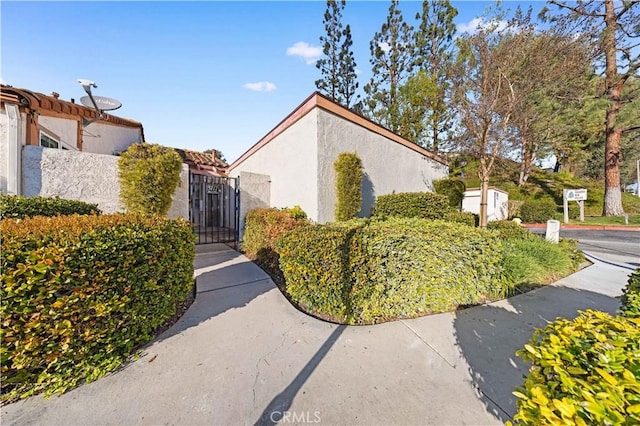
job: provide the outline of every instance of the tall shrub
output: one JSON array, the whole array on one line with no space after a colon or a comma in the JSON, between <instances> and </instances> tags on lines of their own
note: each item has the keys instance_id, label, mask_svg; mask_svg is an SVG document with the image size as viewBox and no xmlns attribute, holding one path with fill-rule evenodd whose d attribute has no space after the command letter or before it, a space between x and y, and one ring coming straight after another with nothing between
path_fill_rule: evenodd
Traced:
<instances>
[{"instance_id":1,"label":"tall shrub","mask_svg":"<svg viewBox=\"0 0 640 426\"><path fill-rule=\"evenodd\" d=\"M361 209L362 201L362 179L363 173L361 160L356 153L340 153L334 164L334 169L336 173L336 188L337 202L335 210L335 221L345 221L356 217Z\"/></svg>"},{"instance_id":2,"label":"tall shrub","mask_svg":"<svg viewBox=\"0 0 640 426\"><path fill-rule=\"evenodd\" d=\"M447 196L450 206L457 210L460 210L462 206L462 202L464 197L465 185L461 180L454 178L450 178L446 179L442 179L434 181L433 183L436 193L441 194Z\"/></svg>"},{"instance_id":3,"label":"tall shrub","mask_svg":"<svg viewBox=\"0 0 640 426\"><path fill-rule=\"evenodd\" d=\"M121 156L119 162L119 175L121 187L120 197L127 210L132 212L150 214L166 214L170 207L172 201L171 197L180 182L180 174L182 166L182 159L174 149L154 144L141 143L131 145Z\"/></svg>"},{"instance_id":4,"label":"tall shrub","mask_svg":"<svg viewBox=\"0 0 640 426\"><path fill-rule=\"evenodd\" d=\"M640 318L640 268L637 268L629 277L628 283L623 290L623 294L621 298L621 303L620 314L629 317L636 318Z\"/></svg>"}]
</instances>

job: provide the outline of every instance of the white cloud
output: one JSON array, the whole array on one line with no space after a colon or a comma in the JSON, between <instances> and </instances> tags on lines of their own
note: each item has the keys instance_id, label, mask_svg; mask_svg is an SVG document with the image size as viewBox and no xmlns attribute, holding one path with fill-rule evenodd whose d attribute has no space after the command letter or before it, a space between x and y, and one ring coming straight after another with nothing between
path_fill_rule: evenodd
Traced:
<instances>
[{"instance_id":1,"label":"white cloud","mask_svg":"<svg viewBox=\"0 0 640 426\"><path fill-rule=\"evenodd\" d=\"M507 21L501 20L493 20L486 22L481 18L477 18L477 17L466 23L458 24L457 29L459 33L464 34L462 33L474 34L480 29L488 29L492 28L498 31L502 31L507 28Z\"/></svg>"},{"instance_id":2,"label":"white cloud","mask_svg":"<svg viewBox=\"0 0 640 426\"><path fill-rule=\"evenodd\" d=\"M362 71L358 68L356 67L354 70L354 71L356 75L360 75Z\"/></svg>"},{"instance_id":3,"label":"white cloud","mask_svg":"<svg viewBox=\"0 0 640 426\"><path fill-rule=\"evenodd\" d=\"M379 41L378 46L383 52L387 53L391 50L391 46L386 42L380 42Z\"/></svg>"},{"instance_id":4,"label":"white cloud","mask_svg":"<svg viewBox=\"0 0 640 426\"><path fill-rule=\"evenodd\" d=\"M313 64L321 57L323 53L321 47L317 46L312 46L305 42L300 41L295 43L294 45L287 48L286 53L289 56L298 56L305 60L306 64Z\"/></svg>"},{"instance_id":5,"label":"white cloud","mask_svg":"<svg viewBox=\"0 0 640 426\"><path fill-rule=\"evenodd\" d=\"M254 91L263 92L271 92L276 90L277 88L275 84L271 82L267 81L261 81L259 82L251 83L247 83L243 85L243 88Z\"/></svg>"}]
</instances>

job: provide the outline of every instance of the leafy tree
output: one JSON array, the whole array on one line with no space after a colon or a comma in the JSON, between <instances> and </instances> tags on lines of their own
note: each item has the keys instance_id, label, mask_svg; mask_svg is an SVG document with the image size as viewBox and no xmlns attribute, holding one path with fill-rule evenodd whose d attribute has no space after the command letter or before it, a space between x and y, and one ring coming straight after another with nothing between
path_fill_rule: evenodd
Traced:
<instances>
[{"instance_id":1,"label":"leafy tree","mask_svg":"<svg viewBox=\"0 0 640 426\"><path fill-rule=\"evenodd\" d=\"M541 154L547 154L550 150L548 124L551 119L548 108L556 99L566 99L582 95L592 74L589 48L579 39L550 31L539 31L531 21L531 8L525 14L519 7L509 25L509 30L502 35L498 48L502 51L501 56L512 56L508 66L503 71L508 75L517 104L512 113L512 124L516 130L515 149L519 150L520 164L519 186L525 185L536 159Z\"/></svg>"},{"instance_id":2,"label":"leafy tree","mask_svg":"<svg viewBox=\"0 0 640 426\"><path fill-rule=\"evenodd\" d=\"M602 95L608 102L605 119L605 193L603 215L608 216L624 214L621 198L620 175L621 141L625 133L640 130L640 126L637 119L629 127L623 127L618 120L623 105L638 95L638 91L623 96L623 89L632 77L636 76L640 66L640 56L638 52L638 38L640 38L640 3L636 1L592 0L573 2L566 2L558 0L549 1L559 8L557 15L550 17L558 29L572 36L579 34L594 41L598 47L595 59L604 62L605 88ZM549 9L545 8L540 14L548 18Z\"/></svg>"},{"instance_id":3,"label":"leafy tree","mask_svg":"<svg viewBox=\"0 0 640 426\"><path fill-rule=\"evenodd\" d=\"M380 31L376 32L370 44L372 71L372 77L369 83L365 85L364 90L366 95L365 104L367 115L373 120L395 132L397 132L406 137L401 126L401 111L398 93L400 87L406 80L414 68L414 50L413 27L405 22L402 13L398 7L398 0L392 0L387 18Z\"/></svg>"},{"instance_id":4,"label":"leafy tree","mask_svg":"<svg viewBox=\"0 0 640 426\"><path fill-rule=\"evenodd\" d=\"M362 179L363 175L361 158L355 153L340 153L334 164L334 169L336 173L335 184L337 198L337 202L335 210L335 221L345 221L356 217L361 210L362 202Z\"/></svg>"},{"instance_id":5,"label":"leafy tree","mask_svg":"<svg viewBox=\"0 0 640 426\"><path fill-rule=\"evenodd\" d=\"M127 210L132 212L150 214L166 214L171 205L173 193L180 182L180 174L182 167L182 160L180 156L174 149L154 144L138 143L130 146L126 151L121 154L118 165L121 188L120 197Z\"/></svg>"},{"instance_id":6,"label":"leafy tree","mask_svg":"<svg viewBox=\"0 0 640 426\"><path fill-rule=\"evenodd\" d=\"M481 182L480 227L487 227L487 206L489 179L493 171L496 159L505 156L511 147L512 133L512 119L517 103L512 81L506 71L511 67L516 58L498 47L503 35L494 25L493 28L480 29L476 34L459 37L458 42L459 50L456 62L455 87L453 101L460 119L461 131L456 141L459 148L479 159L478 176Z\"/></svg>"},{"instance_id":7,"label":"leafy tree","mask_svg":"<svg viewBox=\"0 0 640 426\"><path fill-rule=\"evenodd\" d=\"M327 35L319 37L323 47L324 57L316 61L316 67L321 71L322 77L315 82L317 88L332 99L349 107L355 95L355 91L358 87L357 76L355 71L356 65L354 54L352 50L352 41L350 24L343 28L341 20L343 10L345 6L345 0L327 0L327 8L325 12L323 21Z\"/></svg>"},{"instance_id":8,"label":"leafy tree","mask_svg":"<svg viewBox=\"0 0 640 426\"><path fill-rule=\"evenodd\" d=\"M450 104L451 92L451 73L453 57L453 38L456 32L456 27L453 21L458 13L457 9L450 4L449 0L424 0L422 14L418 13L416 17L420 24L414 35L415 41L415 65L420 68L420 72L409 80L407 92L414 95L407 100L409 104L420 108L424 116L420 124L429 135L430 143L424 145L435 152L439 150L441 137L452 127L452 121Z\"/></svg>"}]
</instances>

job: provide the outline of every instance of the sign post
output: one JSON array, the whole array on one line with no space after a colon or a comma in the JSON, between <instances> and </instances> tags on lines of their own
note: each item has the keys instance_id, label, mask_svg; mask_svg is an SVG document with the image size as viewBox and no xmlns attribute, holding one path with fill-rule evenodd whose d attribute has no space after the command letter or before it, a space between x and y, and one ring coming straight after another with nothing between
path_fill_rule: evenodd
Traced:
<instances>
[{"instance_id":1,"label":"sign post","mask_svg":"<svg viewBox=\"0 0 640 426\"><path fill-rule=\"evenodd\" d=\"M587 189L563 189L563 199L564 221L565 224L569 222L568 205L569 201L576 201L580 207L580 221L583 222L584 220L584 201L587 200Z\"/></svg>"}]
</instances>

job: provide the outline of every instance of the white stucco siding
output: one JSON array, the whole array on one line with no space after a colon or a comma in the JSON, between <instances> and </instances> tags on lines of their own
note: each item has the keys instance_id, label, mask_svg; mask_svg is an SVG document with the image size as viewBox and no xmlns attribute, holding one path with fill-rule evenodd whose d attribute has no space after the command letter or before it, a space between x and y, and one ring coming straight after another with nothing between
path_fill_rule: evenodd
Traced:
<instances>
[{"instance_id":1,"label":"white stucco siding","mask_svg":"<svg viewBox=\"0 0 640 426\"><path fill-rule=\"evenodd\" d=\"M334 163L341 152L356 152L362 161L365 177L363 181L363 208L360 216L369 216L376 196L395 192L410 192L433 191L432 181L448 177L448 167L427 157L409 148L367 129L324 110L318 108L318 198L319 208L318 221L322 223L333 221L336 201Z\"/></svg>"},{"instance_id":2,"label":"white stucco siding","mask_svg":"<svg viewBox=\"0 0 640 426\"><path fill-rule=\"evenodd\" d=\"M317 220L318 214L317 179L317 147L316 143L317 131L317 109L314 109L258 150L237 166L230 171L230 176L236 177L245 172L269 176L271 181L270 186L270 206L279 208L299 205L312 220ZM243 182L241 177L240 187L242 191L250 191Z\"/></svg>"},{"instance_id":3,"label":"white stucco siding","mask_svg":"<svg viewBox=\"0 0 640 426\"><path fill-rule=\"evenodd\" d=\"M43 131L50 131L54 133L54 135L49 135L59 137L60 140L74 149L78 149L77 143L78 121L69 119L40 115L38 118L38 124L43 127Z\"/></svg>"},{"instance_id":4,"label":"white stucco siding","mask_svg":"<svg viewBox=\"0 0 640 426\"><path fill-rule=\"evenodd\" d=\"M83 132L83 151L86 152L111 155L125 150L134 143L143 141L140 128L124 127L109 124L105 124L94 122L86 127Z\"/></svg>"},{"instance_id":5,"label":"white stucco siding","mask_svg":"<svg viewBox=\"0 0 640 426\"><path fill-rule=\"evenodd\" d=\"M120 188L118 173L118 157L107 155L47 148L35 146L24 146L22 152L22 161L23 173L22 177L23 193L27 197L38 196L48 197L57 196L66 199L76 200L92 203L96 203L103 213L113 213L125 210L119 198ZM181 174L181 183L173 196L173 203L168 213L169 218L181 216L188 219L188 166L184 165Z\"/></svg>"},{"instance_id":6,"label":"white stucco siding","mask_svg":"<svg viewBox=\"0 0 640 426\"><path fill-rule=\"evenodd\" d=\"M7 182L9 167L8 158L9 140L8 142L9 134L8 130L9 122L5 109L3 107L0 111L0 193L7 193Z\"/></svg>"}]
</instances>

